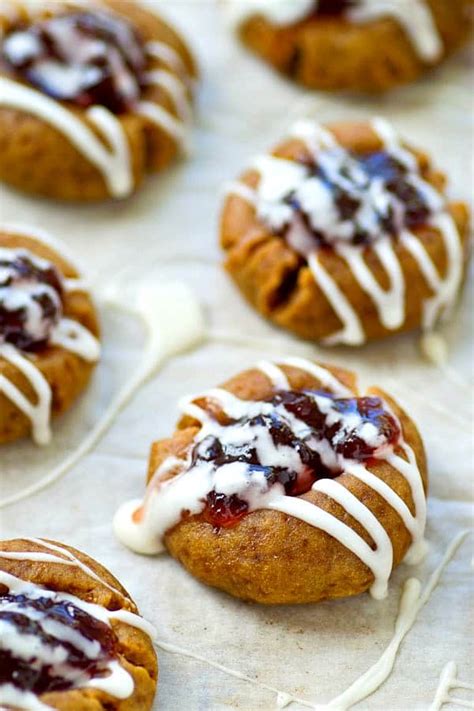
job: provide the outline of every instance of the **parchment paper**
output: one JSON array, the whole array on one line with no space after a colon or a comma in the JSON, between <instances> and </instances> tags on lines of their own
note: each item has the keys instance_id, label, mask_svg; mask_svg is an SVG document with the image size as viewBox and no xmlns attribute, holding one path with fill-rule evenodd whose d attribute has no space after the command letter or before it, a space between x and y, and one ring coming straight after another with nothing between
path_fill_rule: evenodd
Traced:
<instances>
[{"instance_id":1,"label":"parchment paper","mask_svg":"<svg viewBox=\"0 0 474 711\"><path fill-rule=\"evenodd\" d=\"M307 94L276 76L236 44L214 1L155 3L178 24L194 46L203 72L194 154L164 176L149 180L139 195L125 202L86 207L68 206L30 198L1 188L0 219L41 226L61 238L84 263L97 290L118 279L136 283L146 275L187 281L202 302L211 329L270 340L261 348L212 342L171 362L142 389L94 452L57 484L0 513L1 537L47 536L83 549L109 567L130 590L144 615L157 626L159 638L250 676L258 683L243 682L196 660L161 651L157 710L274 709L276 695L258 685L266 684L321 704L342 692L378 658L392 635L402 583L413 574L425 581L456 533L472 526L472 292L464 297L457 314L445 331L451 351L448 371L441 371L420 360L416 336L411 335L358 350L333 349L322 352L273 329L248 308L220 269L216 233L223 184L234 177L252 156L267 149L299 115L313 115L321 121L378 114L390 118L413 143L428 148L451 177L451 195L469 200L473 182L469 157L472 153L472 62L467 51L422 82L381 99L365 100ZM170 435L177 415L176 404L181 395L212 386L262 357L276 357L280 354L309 354L358 370L363 384L378 383L397 396L419 424L429 454L431 481L427 535L431 544L428 559L415 569L402 565L392 577L388 599L378 603L366 595L336 603L271 609L241 603L198 583L166 555L154 558L139 557L121 547L111 532L111 518L122 501L142 494L149 445L153 439ZM472 535L459 550L401 648L393 674L374 695L360 704L359 709L427 709L432 701L442 667L451 660L458 664L460 679L472 680ZM74 410L55 425L54 444L41 450L26 441L1 450L2 496L23 487L51 469L85 434L138 360L144 337L141 326L130 318L102 307L104 357L88 393ZM469 692L460 690L454 695L467 700Z\"/></svg>"}]
</instances>

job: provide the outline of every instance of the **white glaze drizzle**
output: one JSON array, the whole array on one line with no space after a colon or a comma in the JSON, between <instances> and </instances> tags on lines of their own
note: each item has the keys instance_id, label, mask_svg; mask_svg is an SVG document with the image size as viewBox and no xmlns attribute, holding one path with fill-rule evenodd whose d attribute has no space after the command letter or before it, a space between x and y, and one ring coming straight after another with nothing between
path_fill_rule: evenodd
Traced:
<instances>
[{"instance_id":1,"label":"white glaze drizzle","mask_svg":"<svg viewBox=\"0 0 474 711\"><path fill-rule=\"evenodd\" d=\"M112 425L120 412L132 398L137 391L157 369L161 367L172 357L195 347L204 339L205 331L204 317L199 304L187 286L178 282L160 284L156 279L151 278L141 284L127 287L122 282L111 286L104 295L108 303L122 310L129 312L144 322L147 333L147 340L143 350L143 356L136 370L122 387L106 408L99 420L86 436L70 454L42 478L18 492L0 500L0 509L22 500L45 488L63 476L92 450Z\"/></svg>"},{"instance_id":2,"label":"white glaze drizzle","mask_svg":"<svg viewBox=\"0 0 474 711\"><path fill-rule=\"evenodd\" d=\"M123 198L131 194L134 188L134 179L129 144L125 130L119 118L103 106L93 105L85 111L84 116L98 131L103 141L98 138L86 122L60 103L37 90L5 77L0 77L0 105L33 115L47 123L67 138L74 147L100 172L112 197ZM180 148L186 148L189 140L190 105L183 84L188 75L186 68L177 51L164 42L150 42L145 45L147 55L166 64L172 70L166 73L159 70L151 71L151 83L156 82L171 94L177 111L181 118L176 118L162 106L152 101L140 101L134 111L159 127L173 138ZM39 9L36 5L31 11Z\"/></svg>"},{"instance_id":3,"label":"white glaze drizzle","mask_svg":"<svg viewBox=\"0 0 474 711\"><path fill-rule=\"evenodd\" d=\"M101 584L110 589L113 593L123 597L123 593L117 588L111 585L101 577L89 566L82 561L70 551L62 546L53 543L40 538L23 537L21 540L40 546L48 552L45 553L33 551L23 552L10 552L0 551L0 558L14 559L19 560L33 560L58 564L79 568L89 576Z\"/></svg>"},{"instance_id":4,"label":"white glaze drizzle","mask_svg":"<svg viewBox=\"0 0 474 711\"><path fill-rule=\"evenodd\" d=\"M464 708L469 708L474 709L474 701L470 701L466 699L462 699L451 696L449 692L454 689L465 689L470 691L474 691L474 685L463 681L457 678L457 667L456 662L452 661L447 663L440 674L439 683L432 703L428 711L439 711L446 704L458 705Z\"/></svg>"},{"instance_id":5,"label":"white glaze drizzle","mask_svg":"<svg viewBox=\"0 0 474 711\"><path fill-rule=\"evenodd\" d=\"M34 89L5 77L0 77L0 105L15 109L33 115L49 124L65 136L78 151L98 169L103 177L112 196L118 198L127 196L133 190L133 178L128 143L120 122L110 111L100 106L91 107L84 113L101 133L111 147L109 148L97 138L93 131L76 115L56 101Z\"/></svg>"},{"instance_id":6,"label":"white glaze drizzle","mask_svg":"<svg viewBox=\"0 0 474 711\"><path fill-rule=\"evenodd\" d=\"M50 341L52 345L57 345L77 355L88 362L94 362L99 359L101 350L100 345L96 337L87 329L78 322L68 318L63 317L56 328L52 332Z\"/></svg>"},{"instance_id":7,"label":"white glaze drizzle","mask_svg":"<svg viewBox=\"0 0 474 711\"><path fill-rule=\"evenodd\" d=\"M155 69L146 73L146 83L158 86L168 93L174 103L178 115L184 123L190 123L192 116L192 108L185 85L179 78L168 70L160 69Z\"/></svg>"},{"instance_id":8,"label":"white glaze drizzle","mask_svg":"<svg viewBox=\"0 0 474 711\"><path fill-rule=\"evenodd\" d=\"M311 219L319 221L314 227L324 229L327 219L332 228L340 231L340 239L334 243L334 250L345 262L360 286L373 302L382 325L389 330L396 330L402 327L406 316L406 282L392 238L386 235L375 238L372 248L388 277L389 289L382 289L365 260L363 248L347 241L353 227L346 223L334 224L333 204L329 194L316 178L308 179L305 167L295 162L267 155L254 160L252 166L260 175L259 186L254 190L244 183L235 182L228 186L227 193L236 195L254 206L260 219L277 231L292 220L293 208L282 200L289 192L296 191ZM437 230L443 240L447 257L447 269L444 278L440 275L421 240L409 231L403 230L399 237L401 246L410 252L433 295L427 298L423 305L422 329L431 332L441 317L449 314L458 294L462 279L463 251L459 233L442 197L434 188L420 177L414 156L402 146L396 133L387 121L377 118L372 121L372 128L382 142L386 151L406 167L413 185L423 196L433 213L427 223ZM325 339L327 344L361 345L366 339L361 318L346 296L343 289L329 273L322 263L318 250L295 230L288 232L288 241L294 249L306 255L308 266L316 283L323 293L342 324L342 329ZM335 171L337 167L330 162L340 160L340 149L331 133L311 121L298 121L290 135L303 141L318 160L326 148L339 151L335 158L325 159L330 171ZM366 198L372 201L383 201L387 199L377 183L377 192ZM371 231L378 229L368 221L365 226ZM357 167L352 167L357 181ZM363 211L358 219L365 220Z\"/></svg>"},{"instance_id":9,"label":"white glaze drizzle","mask_svg":"<svg viewBox=\"0 0 474 711\"><path fill-rule=\"evenodd\" d=\"M39 445L47 445L51 439L50 417L52 394L50 386L41 372L30 359L24 356L14 347L10 344L0 344L0 357L7 361L25 376L34 391L36 398L36 403L31 402L18 387L3 375L0 375L0 390L20 411L27 416L31 423L33 440Z\"/></svg>"},{"instance_id":10,"label":"white glaze drizzle","mask_svg":"<svg viewBox=\"0 0 474 711\"><path fill-rule=\"evenodd\" d=\"M12 402L31 422L32 436L34 442L42 447L51 441L51 415L52 393L51 387L35 362L36 355L24 354L10 343L0 343L0 357L14 366L27 380L35 395L36 402L30 401L18 387L3 375L0 374L0 392ZM74 353L87 362L96 362L100 356L100 344L96 337L78 322L62 316L58 324L53 328L48 341L51 345L56 345ZM61 253L62 247L58 241L40 231L33 231L32 235L38 242L42 242ZM29 236L27 227L0 225L2 233ZM30 253L29 248L13 249L2 248L2 253ZM68 279L68 291L73 290L74 279ZM80 291L87 291L84 283L78 279ZM31 251L32 258L36 259L36 255Z\"/></svg>"},{"instance_id":11,"label":"white glaze drizzle","mask_svg":"<svg viewBox=\"0 0 474 711\"><path fill-rule=\"evenodd\" d=\"M123 592L106 581L103 577L99 575L88 565L63 546L41 538L21 537L22 541L28 542L42 547L47 552L35 551L0 551L0 558L12 560L26 560L71 566L82 570L85 574L125 600L127 599ZM154 627L140 616L125 609L108 611L109 618L120 620L145 632L150 638L154 638L155 632Z\"/></svg>"},{"instance_id":12,"label":"white glaze drizzle","mask_svg":"<svg viewBox=\"0 0 474 711\"><path fill-rule=\"evenodd\" d=\"M392 673L396 658L405 637L415 624L418 614L427 603L438 585L444 571L469 533L465 531L456 535L449 544L439 564L434 570L423 588L417 579L411 578L406 581L402 591L397 617L395 621L393 637L375 664L371 667L345 691L327 704L315 704L290 693L265 684L255 679L191 651L162 640L155 640L156 647L169 653L194 659L231 676L276 694L276 705L278 709L286 708L294 703L314 711L346 711L371 695L385 683ZM439 711L446 699L447 686L455 677L453 662L444 668L434 702L429 711ZM455 680L453 686L457 688L473 689L472 685Z\"/></svg>"},{"instance_id":13,"label":"white glaze drizzle","mask_svg":"<svg viewBox=\"0 0 474 711\"><path fill-rule=\"evenodd\" d=\"M359 0L358 6L345 10L344 16L356 23L363 24L385 17L393 17L405 31L421 59L428 63L435 62L441 55L443 51L443 42L429 6L426 0ZM262 15L278 26L285 26L293 24L307 17L311 11L317 9L318 0L237 0L230 0L229 9L231 20L237 25L256 15Z\"/></svg>"},{"instance_id":14,"label":"white glaze drizzle","mask_svg":"<svg viewBox=\"0 0 474 711\"><path fill-rule=\"evenodd\" d=\"M347 690L325 705L315 707L316 711L325 711L330 708L339 711L345 711L369 696L388 678L393 668L397 653L405 637L413 626L421 609L425 606L439 582L445 568L469 533L468 531L463 531L454 537L448 546L439 564L430 576L423 589L418 579L412 577L406 581L401 595L399 611L395 624L395 630L392 638L379 660L351 685Z\"/></svg>"},{"instance_id":15,"label":"white glaze drizzle","mask_svg":"<svg viewBox=\"0 0 474 711\"><path fill-rule=\"evenodd\" d=\"M219 467L216 474L212 475L212 465L192 466L192 446L185 460L167 458L154 474L148 486L144 502L130 501L119 509L114 519L114 531L121 541L138 552L151 554L163 550L163 537L168 530L179 522L183 509L194 515L202 511L207 494L214 489L227 495L245 495L250 510L261 509L276 510L297 518L329 534L354 553L371 571L374 577L370 593L378 599L385 597L393 562L393 552L390 537L367 506L336 480L324 479L315 482L311 489L325 494L337 502L362 525L375 543L374 550L353 529L331 514L301 498L284 495L281 485L265 488L265 479L256 477L249 482L245 463L237 462ZM407 562L417 562L426 551L423 535L426 517L426 504L421 476L412 449L402 440L399 444L407 460L394 453L392 448L374 455L378 459L385 460L407 480L411 490L415 511L413 516L402 499L387 483L381 481L361 464L345 459L340 460L341 468L373 489L399 512L412 537L412 545L406 557ZM275 406L265 402L243 401L224 389L216 388L192 398L186 398L180 405L182 412L198 420L202 425L192 444L204 441L210 435L222 441L239 442L241 437L250 436L237 426L223 427L206 411L195 403L203 397L216 401L221 409L233 420L274 412ZM257 433L253 442L262 464L297 468L299 455L288 447L277 446L266 437ZM328 370L299 358L279 361L280 365L292 365L310 373L326 387L336 380L335 394L344 397L350 393ZM257 366L270 380L276 389L282 388L288 381L285 373L274 363L263 362ZM306 428L301 421L285 412L286 419L294 433ZM333 456L313 442L324 463L330 465ZM178 471L173 478L163 481L163 476L171 470Z\"/></svg>"},{"instance_id":16,"label":"white glaze drizzle","mask_svg":"<svg viewBox=\"0 0 474 711\"><path fill-rule=\"evenodd\" d=\"M154 627L136 614L126 610L111 611L100 605L87 602L76 596L60 591L53 591L0 570L0 584L5 585L12 594L24 595L28 598L52 598L59 602L69 602L96 619L110 626L112 620L117 620L141 630L153 639L155 635ZM26 560L69 565L80 568L91 577L126 599L122 593L111 586L69 551L61 547L39 539L22 539L41 545L47 550L56 551L67 556L68 561L62 557L36 551L0 551L0 558L12 560ZM119 699L129 698L134 690L133 678L116 659L111 659L107 664L109 675L80 682L75 688L92 688L99 689ZM3 632L5 648L12 651L13 655L22 657L26 654L30 657L34 648L34 657L46 664L53 652L46 643L40 643L32 637L27 650L25 635L17 632L15 627L5 622ZM33 711L52 708L43 704L34 693L24 691L13 684L0 684L0 703L11 704L16 708ZM66 627L58 623L53 630L48 628L48 633L86 651L87 655L94 658L97 653L96 645L81 634L80 629L71 634ZM23 607L18 611L28 616L28 609ZM67 674L67 657L63 669Z\"/></svg>"},{"instance_id":17,"label":"white glaze drizzle","mask_svg":"<svg viewBox=\"0 0 474 711\"><path fill-rule=\"evenodd\" d=\"M145 50L148 56L162 62L179 75L183 75L185 76L188 74L186 66L179 53L170 45L162 41L152 40L145 45Z\"/></svg>"}]
</instances>

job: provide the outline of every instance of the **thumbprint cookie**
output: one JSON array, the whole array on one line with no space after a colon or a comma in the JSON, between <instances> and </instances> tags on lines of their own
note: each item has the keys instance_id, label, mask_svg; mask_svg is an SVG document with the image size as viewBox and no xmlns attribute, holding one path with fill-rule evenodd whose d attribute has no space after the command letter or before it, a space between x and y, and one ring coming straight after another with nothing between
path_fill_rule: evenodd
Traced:
<instances>
[{"instance_id":1,"label":"thumbprint cookie","mask_svg":"<svg viewBox=\"0 0 474 711\"><path fill-rule=\"evenodd\" d=\"M99 0L85 3L41 0L33 4L4 0L0 7L0 179L21 190L56 199L87 201L126 197L136 189L147 174L164 170L186 145L191 117L192 93L196 72L193 59L184 42L168 24L138 4L127 0Z\"/></svg>"},{"instance_id":2,"label":"thumbprint cookie","mask_svg":"<svg viewBox=\"0 0 474 711\"><path fill-rule=\"evenodd\" d=\"M150 635L154 634L152 626L139 616L136 606L125 590L108 571L86 555L67 546L43 539L25 539L0 541L0 705L2 709L15 709L75 711L147 711L151 709L157 682L157 661Z\"/></svg>"},{"instance_id":3,"label":"thumbprint cookie","mask_svg":"<svg viewBox=\"0 0 474 711\"><path fill-rule=\"evenodd\" d=\"M60 414L67 410L86 387L100 354L97 316L86 286L75 266L60 253L61 247L47 235L21 228L0 227L0 445L31 434L38 445L48 444L51 437L51 416Z\"/></svg>"},{"instance_id":4,"label":"thumbprint cookie","mask_svg":"<svg viewBox=\"0 0 474 711\"><path fill-rule=\"evenodd\" d=\"M257 157L238 181L229 185L221 220L220 242L226 254L225 267L246 299L265 317L305 339L330 344L358 345L397 333L419 328L430 333L442 318L448 319L460 291L468 257L469 216L465 204L447 201L444 175L436 170L428 155L403 143L389 123L379 118L369 122L332 124L324 127L311 120L300 120L272 153Z\"/></svg>"},{"instance_id":5,"label":"thumbprint cookie","mask_svg":"<svg viewBox=\"0 0 474 711\"><path fill-rule=\"evenodd\" d=\"M438 65L464 42L468 33L470 0L252 0L248 2L235 2L229 0L231 17L243 42L254 52L276 69L296 81L312 89L381 92L415 80L431 68Z\"/></svg>"},{"instance_id":6,"label":"thumbprint cookie","mask_svg":"<svg viewBox=\"0 0 474 711\"><path fill-rule=\"evenodd\" d=\"M216 388L182 401L182 417L173 436L152 445L145 499L125 503L116 514L114 525L117 536L133 550L151 555L165 548L201 581L245 600L268 604L307 603L355 595L369 590L376 599L385 597L390 573L403 559L414 563L424 555L427 475L423 445L414 423L386 393L374 388L358 394L355 376L351 372L297 358L288 358L277 363L265 361Z\"/></svg>"}]
</instances>

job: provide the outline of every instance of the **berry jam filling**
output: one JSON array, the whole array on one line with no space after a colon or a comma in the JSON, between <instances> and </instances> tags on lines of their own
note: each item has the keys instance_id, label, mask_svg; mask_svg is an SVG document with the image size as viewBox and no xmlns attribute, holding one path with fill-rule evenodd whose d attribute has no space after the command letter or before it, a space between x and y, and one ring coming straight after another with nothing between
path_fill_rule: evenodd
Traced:
<instances>
[{"instance_id":1,"label":"berry jam filling","mask_svg":"<svg viewBox=\"0 0 474 711\"><path fill-rule=\"evenodd\" d=\"M51 263L33 256L23 250L0 249L0 344L9 343L23 351L38 351L46 346L53 330L62 316L62 306L63 288L62 279L56 267Z\"/></svg>"},{"instance_id":2,"label":"berry jam filling","mask_svg":"<svg viewBox=\"0 0 474 711\"><path fill-rule=\"evenodd\" d=\"M320 17L341 15L342 14L354 7L358 5L358 0L316 0L314 9L310 11L307 19Z\"/></svg>"},{"instance_id":3,"label":"berry jam filling","mask_svg":"<svg viewBox=\"0 0 474 711\"><path fill-rule=\"evenodd\" d=\"M117 657L117 637L109 626L68 601L56 597L32 598L24 594L7 594L0 596L0 623L6 633L0 637L0 684L12 684L23 691L28 691L38 695L49 692L64 691L86 685L91 679L108 676L110 662ZM12 632L6 634L10 627Z\"/></svg>"},{"instance_id":4,"label":"berry jam filling","mask_svg":"<svg viewBox=\"0 0 474 711\"><path fill-rule=\"evenodd\" d=\"M54 99L68 101L83 108L96 104L102 105L117 114L132 110L139 98L143 87L146 58L142 42L131 25L123 19L101 12L84 12L55 16L27 26L19 26L7 34L2 43L1 55L6 68Z\"/></svg>"},{"instance_id":5,"label":"berry jam filling","mask_svg":"<svg viewBox=\"0 0 474 711\"><path fill-rule=\"evenodd\" d=\"M408 167L386 151L382 150L364 155L350 153L340 148L320 150L316 161L304 163L307 173L294 189L283 198L280 204L280 212L284 217L280 224L272 224L271 215L267 220L274 231L284 235L288 243L305 258L317 247L339 244L367 245L384 236L395 238L405 229L411 230L426 224L441 200L433 194L421 179L417 167Z\"/></svg>"},{"instance_id":6,"label":"berry jam filling","mask_svg":"<svg viewBox=\"0 0 474 711\"><path fill-rule=\"evenodd\" d=\"M385 450L396 445L401 434L397 422L384 408L382 401L376 397L338 399L326 393L309 391L282 391L262 404L262 414L229 422L223 427L221 436L209 435L195 446L192 455L192 467L211 465L214 474L227 465L245 464L245 474L249 486L257 482L260 493L278 484L287 496L298 496L309 491L315 482L324 478L334 478L342 473L346 461L366 462ZM225 493L214 488L206 497L204 519L216 527L232 527L251 509L245 496L229 492L224 482Z\"/></svg>"}]
</instances>

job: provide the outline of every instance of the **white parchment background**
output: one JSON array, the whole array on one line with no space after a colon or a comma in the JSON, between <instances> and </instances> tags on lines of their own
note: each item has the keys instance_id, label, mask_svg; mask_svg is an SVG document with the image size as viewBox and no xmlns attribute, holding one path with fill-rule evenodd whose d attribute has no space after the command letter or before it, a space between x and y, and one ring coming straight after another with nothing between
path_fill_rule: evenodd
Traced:
<instances>
[{"instance_id":1,"label":"white parchment background","mask_svg":"<svg viewBox=\"0 0 474 711\"><path fill-rule=\"evenodd\" d=\"M277 77L236 45L213 0L158 2L194 45L203 72L194 155L162 177L151 179L137 196L123 203L84 207L68 206L32 199L1 188L0 221L27 223L45 228L61 238L85 264L97 289L118 279L134 283L148 274L186 281L195 291L213 329L271 339L271 346L260 349L212 342L172 361L139 393L95 451L61 481L29 499L0 512L1 537L28 535L52 537L87 551L111 569L130 590L144 615L156 624L160 638L246 674L258 681L320 704L334 697L377 660L392 633L402 583L412 574L425 581L456 532L472 526L473 464L472 445L472 294L465 295L455 319L445 330L451 348L450 371L443 373L419 359L415 336L404 337L356 351L337 349L321 353L271 328L244 304L219 267L216 227L223 183L235 176L250 157L270 146L298 115L313 115L322 121L378 114L390 118L412 142L430 150L451 177L451 195L469 200L473 179L469 157L472 152L472 65L467 51L421 83L381 99L367 101L308 94ZM148 448L153 439L169 435L175 421L178 397L213 385L261 358L292 353L318 356L358 370L363 383L377 382L399 397L420 426L429 455L431 478L428 530L430 553L424 564L414 570L402 565L393 576L387 600L375 603L368 595L336 603L271 609L243 604L196 582L170 557L142 558L124 550L112 536L111 519L120 502L142 493ZM429 708L442 667L450 660L458 663L460 679L472 678L472 554L472 535L461 547L402 647L389 681L357 708L394 711ZM54 445L41 451L27 442L2 449L0 460L2 497L31 483L61 459L91 426L139 357L143 336L140 325L103 307L104 357L90 390L75 410L56 424ZM155 707L167 711L275 708L275 695L260 686L236 679L195 660L160 652L160 687Z\"/></svg>"}]
</instances>

